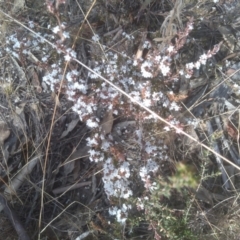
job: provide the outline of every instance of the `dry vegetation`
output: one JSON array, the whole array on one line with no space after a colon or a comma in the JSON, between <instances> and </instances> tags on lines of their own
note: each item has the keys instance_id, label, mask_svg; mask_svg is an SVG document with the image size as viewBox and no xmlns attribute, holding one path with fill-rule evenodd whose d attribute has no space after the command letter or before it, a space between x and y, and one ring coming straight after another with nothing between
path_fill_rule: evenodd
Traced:
<instances>
[{"instance_id":1,"label":"dry vegetation","mask_svg":"<svg viewBox=\"0 0 240 240\"><path fill-rule=\"evenodd\" d=\"M199 239L240 240L239 219L239 187L240 153L239 142L240 60L239 56L240 20L237 16L240 10L240 2L232 0L184 0L48 0L44 1L22 0L0 1L0 30L1 34L0 63L0 184L0 240L27 239L67 239L71 240L92 239L127 239L186 240Z\"/></svg>"}]
</instances>

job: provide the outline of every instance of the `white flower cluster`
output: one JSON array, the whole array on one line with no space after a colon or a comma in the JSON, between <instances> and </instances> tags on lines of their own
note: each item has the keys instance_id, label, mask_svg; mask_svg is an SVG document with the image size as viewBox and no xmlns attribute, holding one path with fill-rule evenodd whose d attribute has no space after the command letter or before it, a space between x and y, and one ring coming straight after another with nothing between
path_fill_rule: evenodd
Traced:
<instances>
[{"instance_id":1,"label":"white flower cluster","mask_svg":"<svg viewBox=\"0 0 240 240\"><path fill-rule=\"evenodd\" d=\"M187 125L191 125L195 128L194 129L198 127L200 122L200 119L194 118L192 119L188 119L187 123L189 124Z\"/></svg>"},{"instance_id":2,"label":"white flower cluster","mask_svg":"<svg viewBox=\"0 0 240 240\"><path fill-rule=\"evenodd\" d=\"M86 95L88 87L88 86L85 81L79 78L79 72L77 70L73 70L69 72L68 71L66 75L67 85L67 90L66 94L68 95L68 99L72 101L74 101L74 99L70 97L76 95L78 92L79 91Z\"/></svg>"},{"instance_id":3,"label":"white flower cluster","mask_svg":"<svg viewBox=\"0 0 240 240\"><path fill-rule=\"evenodd\" d=\"M95 34L94 34L92 38L92 39L94 42L98 42L100 39L99 35Z\"/></svg>"},{"instance_id":4,"label":"white flower cluster","mask_svg":"<svg viewBox=\"0 0 240 240\"><path fill-rule=\"evenodd\" d=\"M180 121L175 118L171 119L169 121L170 124L175 126L179 128L181 131L181 125ZM165 131L169 131L172 129L168 126L165 126L164 129ZM176 131L176 133L179 133L179 131Z\"/></svg>"},{"instance_id":5,"label":"white flower cluster","mask_svg":"<svg viewBox=\"0 0 240 240\"><path fill-rule=\"evenodd\" d=\"M171 110L179 111L181 108L177 103L173 101L173 103L172 101L169 107L170 111Z\"/></svg>"},{"instance_id":6,"label":"white flower cluster","mask_svg":"<svg viewBox=\"0 0 240 240\"><path fill-rule=\"evenodd\" d=\"M152 63L151 62L146 60L146 61L143 62L141 66L141 72L143 77L146 78L152 78L153 76L154 75L150 72L152 67Z\"/></svg>"},{"instance_id":7,"label":"white flower cluster","mask_svg":"<svg viewBox=\"0 0 240 240\"><path fill-rule=\"evenodd\" d=\"M159 50L154 49L151 53L151 49L150 48L150 53L147 55L146 60L141 63L142 60L140 58L139 62L141 69L142 76L145 78L151 78L155 77L160 73L165 77L169 75L171 73L170 70L170 65L172 60L170 56L173 53L169 52L173 50L170 47L167 49L168 53L166 51L165 55L162 56L163 53ZM134 64L137 65L137 64L136 60Z\"/></svg>"},{"instance_id":8,"label":"white flower cluster","mask_svg":"<svg viewBox=\"0 0 240 240\"><path fill-rule=\"evenodd\" d=\"M158 171L159 166L156 162L150 159L148 160L146 165L140 168L140 172L139 174L141 178L144 183L145 188L150 190L154 190L155 188L156 183L151 183L150 177L151 178L149 174L150 174L150 172L154 173Z\"/></svg>"},{"instance_id":9,"label":"white flower cluster","mask_svg":"<svg viewBox=\"0 0 240 240\"><path fill-rule=\"evenodd\" d=\"M18 55L28 56L30 52L34 52L34 51L43 53L43 55L48 56L49 49L49 45L43 44L44 42L42 36L47 39L50 39L50 36L47 34L42 35L41 33L37 33L34 35L29 36L31 37L25 37L20 40L18 38L18 33L14 33L6 37L6 46L2 49L1 50L1 55L5 51L13 56L19 60L20 60L20 56ZM28 23L33 27L34 27L33 21Z\"/></svg>"},{"instance_id":10,"label":"white flower cluster","mask_svg":"<svg viewBox=\"0 0 240 240\"><path fill-rule=\"evenodd\" d=\"M208 51L207 53L203 53L199 58L199 60L195 62L187 63L185 66L185 72L183 71L180 72L181 75L185 74L185 77L190 79L193 74L193 68L200 69L201 65L206 65L208 59L210 58L218 52L222 43L221 41L220 43L215 45L213 49Z\"/></svg>"},{"instance_id":11,"label":"white flower cluster","mask_svg":"<svg viewBox=\"0 0 240 240\"><path fill-rule=\"evenodd\" d=\"M109 198L110 197L114 197L128 199L131 195L132 197L132 191L129 187L129 182L128 180L131 174L130 173L130 167L129 169L130 164L126 161L122 163L117 167L114 165L113 160L112 158L108 158L104 163L104 172L103 170L104 175L103 177L104 187L105 191Z\"/></svg>"},{"instance_id":12,"label":"white flower cluster","mask_svg":"<svg viewBox=\"0 0 240 240\"><path fill-rule=\"evenodd\" d=\"M58 83L62 80L62 69L59 65L55 64L52 64L51 66L51 70L46 74L45 75L44 77L43 75L43 82L50 86L50 90L54 92L55 92L56 89L55 88Z\"/></svg>"},{"instance_id":13,"label":"white flower cluster","mask_svg":"<svg viewBox=\"0 0 240 240\"><path fill-rule=\"evenodd\" d=\"M124 225L126 222L128 216L128 212L131 208L132 210L132 206L128 204L127 206L127 204L123 204L121 208L119 208L115 206L109 209L109 214L112 215L116 216L117 221L122 224Z\"/></svg>"},{"instance_id":14,"label":"white flower cluster","mask_svg":"<svg viewBox=\"0 0 240 240\"><path fill-rule=\"evenodd\" d=\"M76 58L76 53L73 49L69 48L67 49L66 50L66 55L64 57L66 61L70 61L72 58Z\"/></svg>"}]
</instances>

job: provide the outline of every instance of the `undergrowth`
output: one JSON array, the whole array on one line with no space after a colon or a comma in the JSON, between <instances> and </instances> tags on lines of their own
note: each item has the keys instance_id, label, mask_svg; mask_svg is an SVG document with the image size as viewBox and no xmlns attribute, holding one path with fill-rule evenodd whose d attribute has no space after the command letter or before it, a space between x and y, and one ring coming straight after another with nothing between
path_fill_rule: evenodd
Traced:
<instances>
[{"instance_id":1,"label":"undergrowth","mask_svg":"<svg viewBox=\"0 0 240 240\"><path fill-rule=\"evenodd\" d=\"M204 100L211 103L212 99L223 99L211 93L216 87L216 73L226 70L225 83L232 73L224 59L229 50L221 27L211 40L199 37L206 28L214 28L207 20L217 18L221 8L227 8L231 4L214 1L164 1L102 1L47 1L39 5L31 1L26 1L26 7L19 1L1 7L2 29L5 38L1 50L1 58L7 72L0 77L4 108L11 106L17 116L11 120L11 114L6 113L5 119L10 119L14 130L10 134L5 126L6 137L0 141L5 161L15 152L9 150L12 142L7 140L20 133L15 149L20 148L26 161L16 166L20 173L36 153L39 159L15 187L11 183L15 176L13 173L6 175L9 181L3 193L10 192L10 199L16 197L18 205L29 187L28 203L34 199L37 208L31 209L26 221L38 227L34 234L35 239L43 239L52 231L58 238L73 239L164 239L168 240L213 239L237 239L238 232L235 226L238 218L238 187L236 183L238 164L228 160L234 151L228 153L224 148L217 152L216 143L224 142L223 134L230 134L232 146L238 145L235 109L228 119L222 117L221 123L227 130L218 131L214 122L215 132L209 136L204 124L222 113L213 108L216 104L206 105L196 113L191 108L203 104L197 100L209 94ZM216 62L223 61L221 70ZM227 182L223 176L226 167ZM232 104L224 102L230 110ZM235 122L230 124L232 115ZM8 65L14 66L9 71ZM48 102L43 101L48 95ZM205 109L209 110L208 114L204 113ZM43 9L42 14L37 8ZM194 100L195 92L198 99Z\"/></svg>"}]
</instances>

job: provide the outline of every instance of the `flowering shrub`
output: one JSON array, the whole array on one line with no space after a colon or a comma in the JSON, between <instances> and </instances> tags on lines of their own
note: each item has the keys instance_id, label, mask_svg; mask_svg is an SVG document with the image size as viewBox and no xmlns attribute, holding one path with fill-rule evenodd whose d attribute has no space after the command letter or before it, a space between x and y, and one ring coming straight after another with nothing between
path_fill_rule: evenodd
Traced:
<instances>
[{"instance_id":1,"label":"flowering shrub","mask_svg":"<svg viewBox=\"0 0 240 240\"><path fill-rule=\"evenodd\" d=\"M122 199L127 202L118 207L114 206L109 210L109 214L115 216L118 222L126 224L128 213L132 206L126 203L135 195L133 189L134 181L139 180L145 189L136 205L140 211L145 209L142 199L146 200L145 194L150 194L160 187L154 179L157 174L163 161L169 161L168 148L162 138L156 135L155 129L150 127L157 123L157 119L144 110L140 109L136 102L154 111L168 120L170 124L182 129L183 127L180 121L171 114L180 111L181 107L174 95L172 86L176 85L182 77L191 80L195 70L199 70L202 65L206 65L207 60L217 53L222 43L217 44L214 48L200 55L198 60L194 62L189 62L177 69L175 63L179 57L179 52L187 43L188 37L194 26L194 19L190 17L183 30L179 30L172 42L154 43L144 36L136 54L127 50L115 51L111 49L106 39L96 34L91 37L89 66L93 70L88 72L87 76L82 74L76 62L78 57L77 52L69 46L70 33L66 29L65 24L61 23L58 7L51 2L47 1L48 10L56 17L56 26L48 26L49 33L37 32L37 27L32 20L27 25L37 33L30 38L25 38L18 40L17 33L8 36L6 52L10 53L22 62L22 56L29 56L28 48L44 52L43 57L36 63L44 70L42 87L44 91L60 92L66 95L68 100L72 102L72 110L78 114L80 119L91 131L91 135L86 139L89 150L89 160L103 165L103 175L102 179L105 192L109 200ZM126 44L132 50L135 39L140 38L137 33L132 34L122 31L121 36ZM121 94L117 89L103 81L99 75L107 79L116 86L120 88L131 97L131 101ZM103 119L107 112L109 116L110 131L103 131ZM133 121L131 126L117 127L114 118L118 119L122 122ZM166 132L172 130L168 125L160 129ZM152 229L156 229L156 223L150 222ZM50 46L43 39L53 43L54 49ZM166 85L171 87L166 95ZM53 56L57 56L55 61L52 61ZM192 121L191 124L197 125L196 121ZM156 238L160 237L155 230ZM67 62L69 67L64 68Z\"/></svg>"},{"instance_id":2,"label":"flowering shrub","mask_svg":"<svg viewBox=\"0 0 240 240\"><path fill-rule=\"evenodd\" d=\"M45 75L43 79L46 84L50 86L51 91L55 90L60 90L66 94L69 100L73 102L73 109L92 131L92 135L87 140L87 144L90 148L89 153L89 159L94 162L103 162L103 180L105 192L109 199L114 198L119 198L128 199L134 194L131 188L131 176L139 172L139 177L147 191L152 191L156 188L156 184L152 179L153 174L157 174L162 160L168 160L167 149L162 140L154 136L153 132L146 133L146 127L157 120L148 113L139 109L134 103L135 101L140 103L149 108L153 109L160 114L163 111L168 112L170 123L181 128L181 123L169 114L172 110L178 112L181 108L177 102L169 100L162 90L164 82L177 82L182 75L189 79L193 74L194 68L199 69L201 65L205 65L207 60L219 50L220 44L199 57L199 60L193 63L187 63L184 68L176 72L172 71L173 67L173 60L177 58L178 51L186 44L187 38L190 32L193 28L193 18L191 18L187 24L184 31L178 32L174 43L166 44L166 46L151 43L149 40L145 40L140 48L140 54L136 55L131 55L127 52L116 53L108 49L106 45L101 44L101 49L104 51L101 56L94 57L91 62L93 73L89 72L88 79L82 79L77 69L67 70L65 77L60 64L52 64L49 73ZM125 148L120 146L122 143L113 136L111 132L106 134L102 132L101 120L103 116L100 112L112 112L112 117L122 117L132 119L136 122L135 126L130 130L137 147L134 151L140 151L137 157L132 159L133 163L128 160L128 153L125 155ZM76 58L76 54L72 49L64 48L64 43L56 43L59 49L65 53L64 57L65 61L71 61ZM110 215L116 215L119 222L125 223L127 218L127 206L122 210L117 210L116 205L114 210L109 210ZM99 79L99 74L109 80L117 86L124 90L134 100L130 101L123 96L113 87ZM124 32L123 36L130 46L135 37ZM53 31L62 37L62 41L68 36L68 32L59 34L60 28L54 26ZM93 44L98 46L101 39L96 33L92 38ZM145 57L141 54L144 50L148 51ZM58 89L62 79L64 80L62 84L62 89ZM166 132L170 130L169 127L165 127Z\"/></svg>"}]
</instances>

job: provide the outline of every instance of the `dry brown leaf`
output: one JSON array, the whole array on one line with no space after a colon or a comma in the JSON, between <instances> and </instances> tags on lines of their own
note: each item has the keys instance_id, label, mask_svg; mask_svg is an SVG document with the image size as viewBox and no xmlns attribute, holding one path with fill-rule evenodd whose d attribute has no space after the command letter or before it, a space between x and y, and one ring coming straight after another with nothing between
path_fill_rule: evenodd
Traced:
<instances>
[{"instance_id":1,"label":"dry brown leaf","mask_svg":"<svg viewBox=\"0 0 240 240\"><path fill-rule=\"evenodd\" d=\"M238 139L238 131L229 120L227 124L226 123L226 128L228 135L232 138L236 140Z\"/></svg>"},{"instance_id":2,"label":"dry brown leaf","mask_svg":"<svg viewBox=\"0 0 240 240\"><path fill-rule=\"evenodd\" d=\"M68 125L67 129L64 131L63 132L60 138L61 139L66 136L67 136L67 134L73 130L76 126L79 121L79 118L75 119L73 119Z\"/></svg>"},{"instance_id":3,"label":"dry brown leaf","mask_svg":"<svg viewBox=\"0 0 240 240\"><path fill-rule=\"evenodd\" d=\"M4 142L7 138L8 138L10 134L10 130L8 128L7 124L5 122L1 121L0 124L0 147Z\"/></svg>"},{"instance_id":4,"label":"dry brown leaf","mask_svg":"<svg viewBox=\"0 0 240 240\"><path fill-rule=\"evenodd\" d=\"M88 155L88 150L89 152L90 147L86 146L82 147L78 147L80 148L78 149L70 156L68 161L74 160L84 157Z\"/></svg>"},{"instance_id":5,"label":"dry brown leaf","mask_svg":"<svg viewBox=\"0 0 240 240\"><path fill-rule=\"evenodd\" d=\"M200 188L199 188L196 194L196 198L202 201L211 205L212 207L213 203L213 200L212 193L207 190L206 188L202 187Z\"/></svg>"},{"instance_id":6,"label":"dry brown leaf","mask_svg":"<svg viewBox=\"0 0 240 240\"><path fill-rule=\"evenodd\" d=\"M170 101L180 102L181 101L187 98L188 96L184 94L177 94L171 93L167 93L167 95Z\"/></svg>"},{"instance_id":7,"label":"dry brown leaf","mask_svg":"<svg viewBox=\"0 0 240 240\"><path fill-rule=\"evenodd\" d=\"M32 85L37 91L37 92L41 93L42 92L42 88L39 80L38 74L35 69L35 68L31 66L27 69L28 73L28 77L30 80Z\"/></svg>"},{"instance_id":8,"label":"dry brown leaf","mask_svg":"<svg viewBox=\"0 0 240 240\"><path fill-rule=\"evenodd\" d=\"M187 151L192 152L200 150L200 146L194 142L194 141L187 137L183 136L182 138L182 142L184 149L187 149ZM199 138L193 126L189 126L186 130L187 133L195 139L199 139Z\"/></svg>"},{"instance_id":9,"label":"dry brown leaf","mask_svg":"<svg viewBox=\"0 0 240 240\"><path fill-rule=\"evenodd\" d=\"M20 107L16 107L15 113L13 119L13 123L16 128L25 131L26 129L27 124L26 123L24 111L24 106L25 108L26 103L23 103L18 106Z\"/></svg>"},{"instance_id":10,"label":"dry brown leaf","mask_svg":"<svg viewBox=\"0 0 240 240\"><path fill-rule=\"evenodd\" d=\"M112 110L108 110L110 111L106 112L104 117L101 123L101 132L105 135L109 134L112 130L113 123L114 117L113 119L113 114Z\"/></svg>"},{"instance_id":11,"label":"dry brown leaf","mask_svg":"<svg viewBox=\"0 0 240 240\"><path fill-rule=\"evenodd\" d=\"M73 161L70 161L65 164L64 165L64 175L66 176L72 172L75 167L75 161L71 160Z\"/></svg>"},{"instance_id":12,"label":"dry brown leaf","mask_svg":"<svg viewBox=\"0 0 240 240\"><path fill-rule=\"evenodd\" d=\"M64 171L65 175L67 175L72 172L75 167L75 160L76 160L85 156L88 154L89 147L87 146L83 147L81 147L72 153L72 155L68 158L66 163L64 163Z\"/></svg>"}]
</instances>

